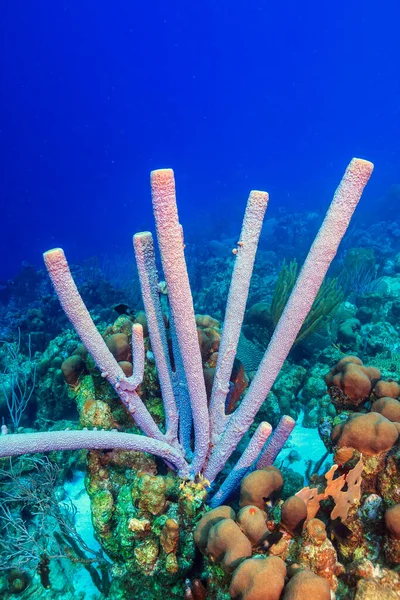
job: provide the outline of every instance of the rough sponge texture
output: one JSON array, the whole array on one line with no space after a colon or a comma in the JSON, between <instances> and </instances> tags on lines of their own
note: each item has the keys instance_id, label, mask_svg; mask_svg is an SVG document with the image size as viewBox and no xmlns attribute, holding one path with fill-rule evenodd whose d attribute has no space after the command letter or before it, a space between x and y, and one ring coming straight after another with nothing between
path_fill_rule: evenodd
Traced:
<instances>
[{"instance_id":1,"label":"rough sponge texture","mask_svg":"<svg viewBox=\"0 0 400 600\"><path fill-rule=\"evenodd\" d=\"M83 343L88 351L92 356L96 364L102 372L107 372L110 382L115 386L124 375L122 371L98 330L95 326L72 278L65 255L61 248L57 248L44 253L44 260L51 279L54 286L63 309L74 327Z\"/></svg>"},{"instance_id":2,"label":"rough sponge texture","mask_svg":"<svg viewBox=\"0 0 400 600\"><path fill-rule=\"evenodd\" d=\"M224 428L225 422L225 402L229 389L229 384L245 311L257 247L269 195L265 192L259 191L252 191L248 200L237 250L235 263L230 286L226 309L222 335L210 403L210 419L212 431L212 442L216 443Z\"/></svg>"},{"instance_id":3,"label":"rough sponge texture","mask_svg":"<svg viewBox=\"0 0 400 600\"><path fill-rule=\"evenodd\" d=\"M176 466L182 476L188 475L187 464L180 453L164 442L139 435L119 432L78 430L76 431L62 431L31 433L21 435L13 434L0 437L0 457L7 456L16 456L28 453L50 452L54 450L99 449L111 449L130 450L146 452L159 456Z\"/></svg>"},{"instance_id":4,"label":"rough sponge texture","mask_svg":"<svg viewBox=\"0 0 400 600\"><path fill-rule=\"evenodd\" d=\"M261 469L272 465L288 439L295 425L294 419L290 416L284 415L280 420L276 428L266 444L256 464L256 469Z\"/></svg>"},{"instance_id":5,"label":"rough sponge texture","mask_svg":"<svg viewBox=\"0 0 400 600\"><path fill-rule=\"evenodd\" d=\"M338 247L373 169L372 162L354 158L350 163L339 186L336 191L333 200L321 227L306 259L290 297L273 335L260 366L242 403L230 419L220 441L212 452L206 474L207 479L213 480L235 448L252 423L256 414L271 388L287 356L314 301L332 260L336 254Z\"/></svg>"},{"instance_id":6,"label":"rough sponge texture","mask_svg":"<svg viewBox=\"0 0 400 600\"><path fill-rule=\"evenodd\" d=\"M44 253L44 261L62 307L78 334L86 349L90 353L101 373L115 389L122 401L134 417L136 422L145 434L153 438L161 440L165 439L153 420L149 412L137 394L134 390L120 386L127 381L126 376L96 327L81 297L70 272L66 258L61 248L57 248Z\"/></svg>"},{"instance_id":7,"label":"rough sponge texture","mask_svg":"<svg viewBox=\"0 0 400 600\"><path fill-rule=\"evenodd\" d=\"M176 202L174 175L172 169L163 169L151 172L151 184L153 205L158 241L174 325L185 372L192 411L195 434L195 453L192 467L195 474L201 471L208 451L209 437L209 421L206 391L194 313L193 303L184 254L184 246L182 230L179 221Z\"/></svg>"},{"instance_id":8,"label":"rough sponge texture","mask_svg":"<svg viewBox=\"0 0 400 600\"><path fill-rule=\"evenodd\" d=\"M166 419L166 428L169 435L175 440L178 429L178 417L173 388L171 368L168 355L168 344L163 315L159 295L157 270L152 236L150 232L137 233L133 238L133 243L140 282L142 297L146 313L146 317L152 350L155 357L165 411Z\"/></svg>"},{"instance_id":9,"label":"rough sponge texture","mask_svg":"<svg viewBox=\"0 0 400 600\"><path fill-rule=\"evenodd\" d=\"M257 429L239 460L233 468L214 496L210 499L210 506L214 507L226 500L229 496L239 485L244 476L251 468L253 464L262 451L264 446L272 431L271 425L266 422L262 422Z\"/></svg>"}]
</instances>

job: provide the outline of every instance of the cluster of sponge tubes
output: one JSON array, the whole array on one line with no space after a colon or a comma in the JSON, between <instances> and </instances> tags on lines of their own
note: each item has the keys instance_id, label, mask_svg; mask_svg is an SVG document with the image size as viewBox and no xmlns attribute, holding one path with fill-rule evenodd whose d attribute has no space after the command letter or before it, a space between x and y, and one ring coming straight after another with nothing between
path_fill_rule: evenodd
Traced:
<instances>
[{"instance_id":1,"label":"cluster of sponge tubes","mask_svg":"<svg viewBox=\"0 0 400 600\"><path fill-rule=\"evenodd\" d=\"M54 249L45 253L44 260L62 307L102 374L113 387L141 430L145 435L100 431L43 432L31 434L8 435L0 437L0 456L16 455L58 449L96 449L119 448L149 452L161 457L185 479L201 475L212 484L251 425L257 412L271 388L310 309L373 169L372 162L354 158L349 164L303 266L291 295L245 398L232 414L224 413L230 378L244 315L257 247L268 199L267 192L252 191L249 196L239 240L234 252L235 258L211 398L208 405L196 329L194 308L185 259L183 232L178 216L173 170L167 169L153 171L151 175L152 196L158 243L168 295L170 325L175 367L173 371L169 358L167 340L160 299L160 291L152 235L148 231L134 235L134 246L152 349L155 358L165 412L165 433L159 429L136 390L143 377L144 363L143 331L139 324L133 325L132 341L134 370L132 376L127 377L112 355L94 324L74 282L62 249ZM275 431L265 421L260 424L243 454L211 501L212 507L221 504L250 470L272 464L294 426L294 420L284 416Z\"/></svg>"}]
</instances>

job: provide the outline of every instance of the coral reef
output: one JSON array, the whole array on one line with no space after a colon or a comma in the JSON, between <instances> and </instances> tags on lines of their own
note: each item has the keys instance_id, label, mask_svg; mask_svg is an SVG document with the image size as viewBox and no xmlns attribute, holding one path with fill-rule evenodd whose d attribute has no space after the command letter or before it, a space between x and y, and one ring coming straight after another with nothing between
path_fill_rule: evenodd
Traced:
<instances>
[{"instance_id":1,"label":"coral reef","mask_svg":"<svg viewBox=\"0 0 400 600\"><path fill-rule=\"evenodd\" d=\"M354 159L350 164L296 282L297 268L283 269L271 294L280 261L277 253L260 252L267 276L256 266L254 288L250 284L268 193L250 193L240 236L235 240L230 262L224 255L232 240L210 244L214 256L192 267L199 286L192 299L184 253L185 244L176 206L174 177L171 170L154 171L151 178L154 215L165 281L159 281L152 237L148 231L134 235L134 248L145 312L131 309L96 275L74 272L83 294L79 293L62 249L46 252L45 263L62 306L77 333L65 332L45 344L43 357L36 356L38 400L30 418L36 429L10 433L4 423L0 440L0 456L17 456L32 452L51 452L52 460L60 460L64 450L88 450L85 484L91 503L91 515L95 536L110 561L104 568L111 581L101 593L112 600L160 598L273 600L303 598L312 592L316 598L368 600L376 589L398 598L399 531L397 526L399 499L399 384L378 363L392 358L384 355L397 337L395 285L372 286L368 275L378 273L378 255L349 250L344 260L348 278L357 279L357 287L340 282L347 296L345 303L336 281L322 283L373 167L369 162ZM306 427L318 428L328 451L308 466L306 483L295 469L296 451L275 463L301 413ZM37 582L50 589L52 556L40 559L35 580L14 568L7 585L31 588ZM273 225L291 241L305 228L305 221L280 217ZM218 272L217 282L200 290L201 283ZM60 425L67 415L80 423ZM228 298L224 316L221 309L222 295ZM101 572L96 575L88 565L92 578L103 581ZM325 476L318 475L328 455ZM355 353L343 358L343 349ZM86 308L95 307L93 319ZM233 266L230 283L226 271ZM297 340L296 349L284 363Z\"/></svg>"}]
</instances>

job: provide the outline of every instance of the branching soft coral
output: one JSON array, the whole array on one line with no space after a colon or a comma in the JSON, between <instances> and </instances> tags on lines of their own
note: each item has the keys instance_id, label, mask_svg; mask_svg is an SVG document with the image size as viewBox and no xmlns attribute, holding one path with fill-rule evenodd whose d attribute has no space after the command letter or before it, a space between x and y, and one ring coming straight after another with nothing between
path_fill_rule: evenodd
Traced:
<instances>
[{"instance_id":1,"label":"branching soft coral","mask_svg":"<svg viewBox=\"0 0 400 600\"><path fill-rule=\"evenodd\" d=\"M304 322L295 340L295 345L311 334L316 332L322 328L334 315L344 297L343 292L337 279L325 279L320 288L311 309ZM284 260L281 268L271 302L271 315L273 323L276 326L281 316L287 301L293 289L296 282L298 270L298 264L295 258L288 264Z\"/></svg>"}]
</instances>

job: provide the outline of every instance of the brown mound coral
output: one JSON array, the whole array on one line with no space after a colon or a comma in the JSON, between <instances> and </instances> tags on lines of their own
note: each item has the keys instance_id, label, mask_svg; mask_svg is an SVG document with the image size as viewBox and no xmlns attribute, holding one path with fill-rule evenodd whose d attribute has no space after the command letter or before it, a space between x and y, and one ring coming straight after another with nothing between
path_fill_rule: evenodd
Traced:
<instances>
[{"instance_id":1,"label":"brown mound coral","mask_svg":"<svg viewBox=\"0 0 400 600\"><path fill-rule=\"evenodd\" d=\"M244 477L241 484L240 493L240 507L251 505L257 506L260 510L265 510L265 503L272 497L276 497L280 492L283 486L283 480L280 470L274 467L270 466L263 469L257 470Z\"/></svg>"},{"instance_id":2,"label":"brown mound coral","mask_svg":"<svg viewBox=\"0 0 400 600\"><path fill-rule=\"evenodd\" d=\"M391 397L382 397L372 404L371 411L379 413L385 417L390 421L395 422L400 422L400 401L396 400Z\"/></svg>"},{"instance_id":3,"label":"brown mound coral","mask_svg":"<svg viewBox=\"0 0 400 600\"><path fill-rule=\"evenodd\" d=\"M128 377L132 376L133 370L133 366L131 362L127 361L121 361L118 363L125 375Z\"/></svg>"},{"instance_id":4,"label":"brown mound coral","mask_svg":"<svg viewBox=\"0 0 400 600\"><path fill-rule=\"evenodd\" d=\"M244 558L249 558L252 554L252 548L251 543L238 526L232 519L223 519L213 526L209 531L206 552L214 561L220 563L226 572L232 572Z\"/></svg>"},{"instance_id":5,"label":"brown mound coral","mask_svg":"<svg viewBox=\"0 0 400 600\"><path fill-rule=\"evenodd\" d=\"M309 598L315 600L330 600L331 596L329 583L326 579L317 575L309 570L302 570L298 572L291 578L284 591L283 600L305 600Z\"/></svg>"},{"instance_id":6,"label":"brown mound coral","mask_svg":"<svg viewBox=\"0 0 400 600\"><path fill-rule=\"evenodd\" d=\"M400 565L400 504L396 504L390 508L385 513L386 538L384 546L385 554L388 563L395 565Z\"/></svg>"},{"instance_id":7,"label":"brown mound coral","mask_svg":"<svg viewBox=\"0 0 400 600\"><path fill-rule=\"evenodd\" d=\"M300 531L307 517L307 507L304 501L298 496L291 496L283 503L281 511L281 521L284 527L290 532L296 532Z\"/></svg>"},{"instance_id":8,"label":"brown mound coral","mask_svg":"<svg viewBox=\"0 0 400 600\"><path fill-rule=\"evenodd\" d=\"M389 535L393 539L400 540L400 504L397 504L388 509L385 513L385 523L386 529Z\"/></svg>"},{"instance_id":9,"label":"brown mound coral","mask_svg":"<svg viewBox=\"0 0 400 600\"><path fill-rule=\"evenodd\" d=\"M194 541L197 547L202 551L204 551L207 545L208 536L211 528L223 519L235 519L235 513L231 507L222 505L209 511L200 519L194 531Z\"/></svg>"},{"instance_id":10,"label":"brown mound coral","mask_svg":"<svg viewBox=\"0 0 400 600\"><path fill-rule=\"evenodd\" d=\"M374 394L376 398L391 397L389 398L398 399L400 395L400 385L394 381L379 381L374 388Z\"/></svg>"},{"instance_id":11,"label":"brown mound coral","mask_svg":"<svg viewBox=\"0 0 400 600\"><path fill-rule=\"evenodd\" d=\"M71 386L77 386L80 376L86 371L86 367L84 359L78 355L72 355L63 361L61 367L66 383Z\"/></svg>"},{"instance_id":12,"label":"brown mound coral","mask_svg":"<svg viewBox=\"0 0 400 600\"><path fill-rule=\"evenodd\" d=\"M130 361L131 357L131 349L127 335L123 333L115 333L107 338L106 343L110 351L118 362L123 361Z\"/></svg>"},{"instance_id":13,"label":"brown mound coral","mask_svg":"<svg viewBox=\"0 0 400 600\"><path fill-rule=\"evenodd\" d=\"M239 512L237 516L237 521L245 535L251 542L253 546L257 546L264 540L268 533L268 529L266 523L266 513L255 506L244 506Z\"/></svg>"},{"instance_id":14,"label":"brown mound coral","mask_svg":"<svg viewBox=\"0 0 400 600\"><path fill-rule=\"evenodd\" d=\"M334 404L338 408L357 407L368 399L373 387L377 383L381 376L380 370L373 367L365 367L360 359L354 356L346 356L335 365L324 378L328 387L328 391Z\"/></svg>"},{"instance_id":15,"label":"brown mound coral","mask_svg":"<svg viewBox=\"0 0 400 600\"><path fill-rule=\"evenodd\" d=\"M231 598L239 600L279 600L282 591L284 586L284 581L286 573L286 566L282 559L275 557L258 557L243 561L235 571L233 575L229 591Z\"/></svg>"},{"instance_id":16,"label":"brown mound coral","mask_svg":"<svg viewBox=\"0 0 400 600\"><path fill-rule=\"evenodd\" d=\"M196 326L203 329L210 328L219 328L220 326L220 322L209 315L205 315L197 314L195 315L196 325Z\"/></svg>"},{"instance_id":17,"label":"brown mound coral","mask_svg":"<svg viewBox=\"0 0 400 600\"><path fill-rule=\"evenodd\" d=\"M210 328L203 329L198 327L197 330L199 345L203 361L207 361L210 356L211 355L219 350L220 338L219 332L214 329Z\"/></svg>"},{"instance_id":18,"label":"brown mound coral","mask_svg":"<svg viewBox=\"0 0 400 600\"><path fill-rule=\"evenodd\" d=\"M332 440L336 443L338 447L351 447L368 456L372 456L390 450L398 438L399 433L396 425L380 414L375 412L371 412L366 414L358 414L350 415L345 423L335 426L332 432Z\"/></svg>"}]
</instances>

